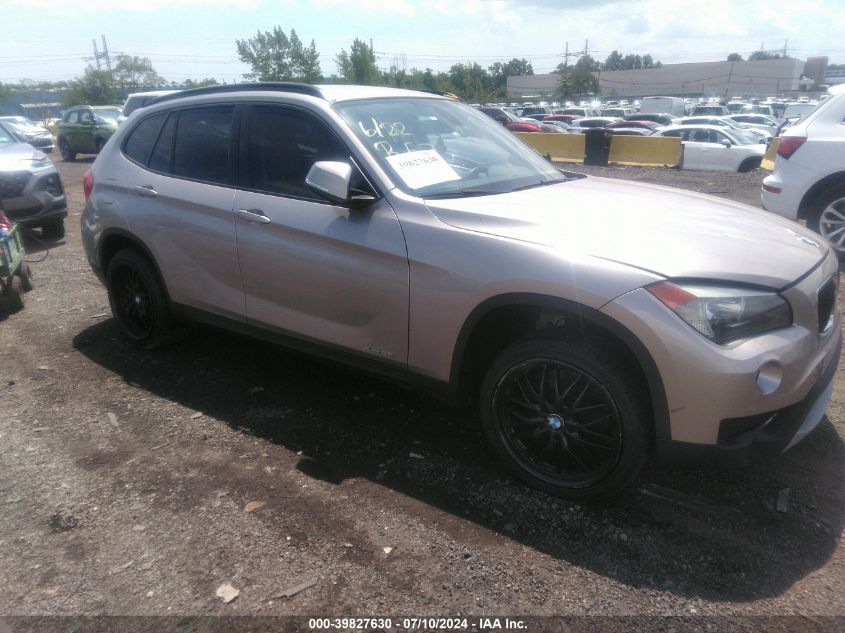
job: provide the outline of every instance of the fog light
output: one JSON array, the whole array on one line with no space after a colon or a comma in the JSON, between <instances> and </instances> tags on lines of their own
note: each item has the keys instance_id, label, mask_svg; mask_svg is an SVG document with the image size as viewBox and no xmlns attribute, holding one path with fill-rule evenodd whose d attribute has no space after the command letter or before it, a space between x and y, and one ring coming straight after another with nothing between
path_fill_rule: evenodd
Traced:
<instances>
[{"instance_id":1,"label":"fog light","mask_svg":"<svg viewBox=\"0 0 845 633\"><path fill-rule=\"evenodd\" d=\"M765 363L761 366L757 373L756 382L756 386L759 392L765 395L773 394L780 385L783 374L783 368L779 362L772 360Z\"/></svg>"}]
</instances>

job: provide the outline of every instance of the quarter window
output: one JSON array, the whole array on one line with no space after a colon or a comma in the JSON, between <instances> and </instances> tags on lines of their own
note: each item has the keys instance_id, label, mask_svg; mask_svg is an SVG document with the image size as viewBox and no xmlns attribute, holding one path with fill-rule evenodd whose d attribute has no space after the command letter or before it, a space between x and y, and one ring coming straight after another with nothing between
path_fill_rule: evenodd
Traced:
<instances>
[{"instance_id":1,"label":"quarter window","mask_svg":"<svg viewBox=\"0 0 845 633\"><path fill-rule=\"evenodd\" d=\"M169 173L171 169L172 152L174 136L178 114L171 114L160 133L154 147L149 163L149 169L164 173Z\"/></svg>"},{"instance_id":2,"label":"quarter window","mask_svg":"<svg viewBox=\"0 0 845 633\"><path fill-rule=\"evenodd\" d=\"M254 190L306 198L318 198L305 183L305 178L315 161L349 161L351 155L336 136L324 123L308 113L294 109L266 106L253 106L250 112L247 163L247 187Z\"/></svg>"},{"instance_id":3,"label":"quarter window","mask_svg":"<svg viewBox=\"0 0 845 633\"><path fill-rule=\"evenodd\" d=\"M146 165L149 159L160 130L166 118L167 114L158 114L145 119L138 124L130 134L125 144L124 149L126 156L143 165Z\"/></svg>"},{"instance_id":4,"label":"quarter window","mask_svg":"<svg viewBox=\"0 0 845 633\"><path fill-rule=\"evenodd\" d=\"M230 180L230 168L232 132L234 106L224 106L192 109L181 111L175 137L173 164L173 175L216 184L228 184Z\"/></svg>"}]
</instances>

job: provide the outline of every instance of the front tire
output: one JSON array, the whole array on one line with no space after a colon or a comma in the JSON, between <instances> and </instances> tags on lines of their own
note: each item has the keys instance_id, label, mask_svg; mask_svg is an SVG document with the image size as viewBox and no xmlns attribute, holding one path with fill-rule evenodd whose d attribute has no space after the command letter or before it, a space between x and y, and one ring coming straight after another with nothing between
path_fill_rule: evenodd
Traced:
<instances>
[{"instance_id":1,"label":"front tire","mask_svg":"<svg viewBox=\"0 0 845 633\"><path fill-rule=\"evenodd\" d=\"M644 390L632 372L618 362L618 354L561 339L535 338L512 345L504 350L491 365L483 381L480 399L480 410L484 432L493 450L515 476L531 486L570 500L596 499L615 495L632 482L645 462L651 443L649 428L649 407L643 396Z\"/></svg>"},{"instance_id":2,"label":"front tire","mask_svg":"<svg viewBox=\"0 0 845 633\"><path fill-rule=\"evenodd\" d=\"M122 334L132 342L146 348L154 348L172 342L174 325L164 290L156 272L148 259L137 251L132 249L126 249L115 254L109 263L106 277L109 301L114 318Z\"/></svg>"},{"instance_id":3,"label":"front tire","mask_svg":"<svg viewBox=\"0 0 845 633\"><path fill-rule=\"evenodd\" d=\"M828 189L815 199L810 207L807 217L807 227L818 233L831 243L841 258L845 256L845 184L839 184Z\"/></svg>"},{"instance_id":4,"label":"front tire","mask_svg":"<svg viewBox=\"0 0 845 633\"><path fill-rule=\"evenodd\" d=\"M75 160L76 156L76 152L72 152L68 143L66 139L61 138L58 143L61 156L64 161L71 161Z\"/></svg>"}]
</instances>

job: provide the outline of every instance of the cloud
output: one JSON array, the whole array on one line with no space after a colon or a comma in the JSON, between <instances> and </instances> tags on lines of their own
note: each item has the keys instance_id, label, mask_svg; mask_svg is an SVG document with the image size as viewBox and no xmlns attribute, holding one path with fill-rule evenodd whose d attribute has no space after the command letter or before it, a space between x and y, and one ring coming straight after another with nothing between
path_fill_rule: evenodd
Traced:
<instances>
[{"instance_id":1,"label":"cloud","mask_svg":"<svg viewBox=\"0 0 845 633\"><path fill-rule=\"evenodd\" d=\"M52 10L72 9L74 11L81 10L91 12L116 11L139 12L152 12L164 9L185 8L224 8L228 7L245 10L258 9L261 5L263 0L111 0L105 3L88 3L75 0L5 0L9 4L32 8L46 8Z\"/></svg>"},{"instance_id":2,"label":"cloud","mask_svg":"<svg viewBox=\"0 0 845 633\"><path fill-rule=\"evenodd\" d=\"M357 12L366 12L393 13L403 15L410 17L415 15L417 10L416 5L411 3L406 0L356 0L353 4L346 0L312 0L312 5L317 8L337 7L352 8Z\"/></svg>"}]
</instances>

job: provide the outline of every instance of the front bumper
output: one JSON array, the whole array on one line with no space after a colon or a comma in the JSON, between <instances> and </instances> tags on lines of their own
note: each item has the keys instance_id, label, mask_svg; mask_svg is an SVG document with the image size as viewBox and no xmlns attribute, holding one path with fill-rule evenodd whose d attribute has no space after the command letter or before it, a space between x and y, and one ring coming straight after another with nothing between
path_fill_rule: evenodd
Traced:
<instances>
[{"instance_id":1,"label":"front bumper","mask_svg":"<svg viewBox=\"0 0 845 633\"><path fill-rule=\"evenodd\" d=\"M67 208L67 201L63 185L54 167L48 169L34 172L29 175L24 186L15 188L13 194L3 198L2 203L6 215L15 222L23 226L39 226L47 222L66 217L68 213Z\"/></svg>"},{"instance_id":2,"label":"front bumper","mask_svg":"<svg viewBox=\"0 0 845 633\"><path fill-rule=\"evenodd\" d=\"M695 331L644 289L631 292L607 304L602 311L629 329L649 351L660 375L666 397L668 426L656 429L659 446L669 442L734 448L760 442L784 449L803 437L821 418L826 406L825 391L838 364L842 338L840 310L833 308L830 325L820 333L818 291L833 276L839 274L836 256L829 252L824 261L796 285L780 293L790 302L795 320L792 326L724 346L713 343ZM777 367L779 375L775 389L763 388L757 378L764 367Z\"/></svg>"}]
</instances>

